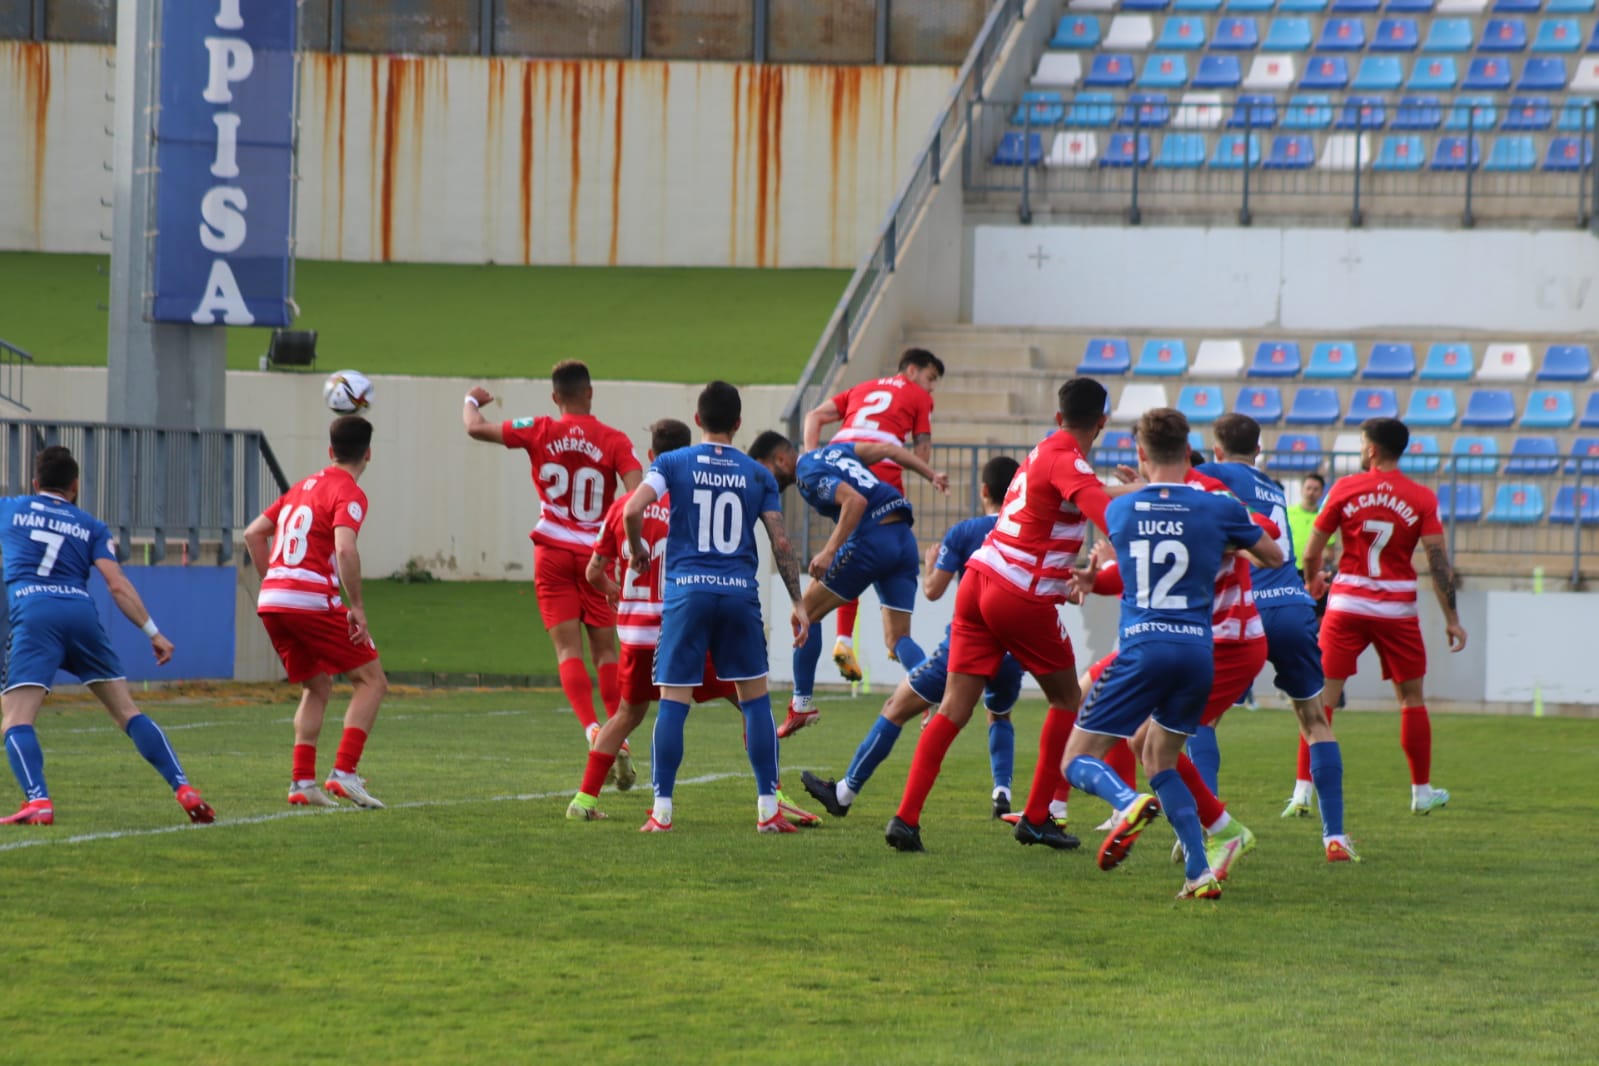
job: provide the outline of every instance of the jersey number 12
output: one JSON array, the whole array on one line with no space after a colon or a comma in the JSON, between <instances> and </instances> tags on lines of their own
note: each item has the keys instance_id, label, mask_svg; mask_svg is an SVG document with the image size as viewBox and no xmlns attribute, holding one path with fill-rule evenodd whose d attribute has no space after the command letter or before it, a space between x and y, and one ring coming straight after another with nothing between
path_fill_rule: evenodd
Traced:
<instances>
[{"instance_id":1,"label":"jersey number 12","mask_svg":"<svg viewBox=\"0 0 1599 1066\"><path fill-rule=\"evenodd\" d=\"M1185 576L1189 563L1189 554L1186 544L1176 540L1163 540L1152 544L1146 540L1135 540L1128 546L1136 567L1136 605L1140 608L1158 610L1185 610L1188 606L1186 596L1170 594L1173 587ZM1173 564L1170 568L1150 590L1151 563L1160 564L1168 561Z\"/></svg>"}]
</instances>

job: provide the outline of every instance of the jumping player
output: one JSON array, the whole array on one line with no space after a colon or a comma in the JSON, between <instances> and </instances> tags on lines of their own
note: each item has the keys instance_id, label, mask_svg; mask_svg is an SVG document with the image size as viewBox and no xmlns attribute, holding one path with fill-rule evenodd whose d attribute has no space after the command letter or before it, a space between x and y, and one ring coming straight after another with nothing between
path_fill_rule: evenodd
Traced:
<instances>
[{"instance_id":1,"label":"jumping player","mask_svg":"<svg viewBox=\"0 0 1599 1066\"><path fill-rule=\"evenodd\" d=\"M593 684L582 657L585 631L598 679L602 703L608 714L615 711L620 698L614 609L584 576L601 520L615 498L618 478L627 492L636 488L642 477L641 465L627 436L591 415L593 390L588 369L581 361L565 360L552 368L552 400L560 415L491 422L480 411L495 399L485 388L473 388L465 398L462 413L466 431L472 438L526 451L541 504L539 520L530 536L534 544L534 581L540 616L555 648L562 688L591 745L600 728L593 702Z\"/></svg>"},{"instance_id":2,"label":"jumping player","mask_svg":"<svg viewBox=\"0 0 1599 1066\"><path fill-rule=\"evenodd\" d=\"M334 419L329 428L331 466L296 484L243 531L246 548L262 581L256 609L291 680L303 688L296 714L289 805L338 806L328 792L365 808L384 808L356 771L388 684L365 615L357 538L368 511L368 499L357 483L371 459L372 424L353 415ZM335 674L343 673L352 682L353 690L333 768L322 789L317 786L316 749Z\"/></svg>"},{"instance_id":3,"label":"jumping player","mask_svg":"<svg viewBox=\"0 0 1599 1066\"><path fill-rule=\"evenodd\" d=\"M931 417L934 407L933 392L946 370L939 357L922 348L908 348L900 357L897 375L863 382L843 392L809 412L804 421L802 445L807 454L819 448L821 429L832 422L842 422L831 443L881 443L907 446L923 463L930 461L932 444ZM853 637L859 602L852 600L839 607L833 658L844 678L855 683L863 678L854 650ZM889 458L872 465L872 472L904 495L905 489L901 464Z\"/></svg>"},{"instance_id":4,"label":"jumping player","mask_svg":"<svg viewBox=\"0 0 1599 1066\"><path fill-rule=\"evenodd\" d=\"M67 447L49 446L36 455L32 495L0 499L0 551L3 555L10 625L0 686L0 730L12 771L24 793L23 807L0 824L53 825L53 806L44 775L44 758L34 724L59 670L74 674L88 687L139 752L165 779L192 822L211 823L216 814L189 782L162 729L137 708L88 589L91 572L99 571L121 613L148 636L158 666L169 663L175 650L172 642L163 636L115 558L115 544L107 526L77 506L79 466Z\"/></svg>"},{"instance_id":5,"label":"jumping player","mask_svg":"<svg viewBox=\"0 0 1599 1066\"><path fill-rule=\"evenodd\" d=\"M1305 571L1312 575L1311 595L1318 598L1326 583L1321 571L1323 552L1331 534L1341 533L1344 546L1321 627L1320 646L1328 686L1323 698L1329 719L1363 649L1375 644L1384 678L1393 681L1401 708L1401 744L1409 764L1412 783L1411 811L1422 816L1449 803L1449 792L1431 787L1431 728L1423 690L1427 658L1418 618L1416 573L1412 561L1418 542L1426 553L1434 590L1444 615L1450 652L1463 651L1468 638L1457 613L1454 577L1434 493L1405 476L1398 467L1410 440L1407 426L1396 418L1375 418L1362 425L1362 473L1342 478L1335 483L1317 519L1305 555ZM1309 799L1297 780L1291 807Z\"/></svg>"}]
</instances>

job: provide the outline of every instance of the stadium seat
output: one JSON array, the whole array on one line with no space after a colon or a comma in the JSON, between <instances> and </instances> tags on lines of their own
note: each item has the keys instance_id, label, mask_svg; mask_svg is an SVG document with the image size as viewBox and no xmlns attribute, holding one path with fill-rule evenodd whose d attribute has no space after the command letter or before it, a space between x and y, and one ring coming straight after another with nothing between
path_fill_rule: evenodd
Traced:
<instances>
[{"instance_id":1,"label":"stadium seat","mask_svg":"<svg viewBox=\"0 0 1599 1066\"><path fill-rule=\"evenodd\" d=\"M1273 9L1275 0L1226 0L1225 7L1229 13L1238 14L1268 12Z\"/></svg>"},{"instance_id":2,"label":"stadium seat","mask_svg":"<svg viewBox=\"0 0 1599 1066\"><path fill-rule=\"evenodd\" d=\"M1320 468L1322 459L1320 439L1314 435L1293 433L1283 433L1278 436L1276 446L1267 456L1267 469L1295 472L1316 470Z\"/></svg>"},{"instance_id":3,"label":"stadium seat","mask_svg":"<svg viewBox=\"0 0 1599 1066\"><path fill-rule=\"evenodd\" d=\"M1035 133L1025 134L1018 132L1008 132L1003 135L992 159L993 164L1005 166L1039 165L1043 160L1043 150L1042 135Z\"/></svg>"},{"instance_id":4,"label":"stadium seat","mask_svg":"<svg viewBox=\"0 0 1599 1066\"><path fill-rule=\"evenodd\" d=\"M1264 52L1303 52L1309 50L1313 38L1309 18L1293 16L1284 16L1272 19L1261 47Z\"/></svg>"},{"instance_id":5,"label":"stadium seat","mask_svg":"<svg viewBox=\"0 0 1599 1066\"><path fill-rule=\"evenodd\" d=\"M1295 57L1287 54L1272 53L1254 56L1249 71L1242 83L1243 88L1253 91L1281 91L1291 87L1298 76L1298 69Z\"/></svg>"},{"instance_id":6,"label":"stadium seat","mask_svg":"<svg viewBox=\"0 0 1599 1066\"><path fill-rule=\"evenodd\" d=\"M1359 19L1349 18L1329 18L1324 23L1315 45L1317 52L1359 52L1366 48L1366 37L1363 24Z\"/></svg>"},{"instance_id":7,"label":"stadium seat","mask_svg":"<svg viewBox=\"0 0 1599 1066\"><path fill-rule=\"evenodd\" d=\"M1216 22L1215 31L1211 37L1210 48L1217 50L1240 51L1254 51L1259 45L1260 38L1257 22L1253 16L1223 17Z\"/></svg>"},{"instance_id":8,"label":"stadium seat","mask_svg":"<svg viewBox=\"0 0 1599 1066\"><path fill-rule=\"evenodd\" d=\"M1340 133L1328 135L1324 140L1319 167L1324 170L1347 171L1369 168L1372 161L1371 138L1369 134Z\"/></svg>"},{"instance_id":9,"label":"stadium seat","mask_svg":"<svg viewBox=\"0 0 1599 1066\"><path fill-rule=\"evenodd\" d=\"M1366 96L1351 96L1346 99L1336 124L1338 129L1381 130L1386 124L1386 108L1382 97Z\"/></svg>"},{"instance_id":10,"label":"stadium seat","mask_svg":"<svg viewBox=\"0 0 1599 1066\"><path fill-rule=\"evenodd\" d=\"M1254 378L1289 378L1298 376L1302 368L1299 346L1295 341L1267 341L1258 343L1248 370L1248 376Z\"/></svg>"},{"instance_id":11,"label":"stadium seat","mask_svg":"<svg viewBox=\"0 0 1599 1066\"><path fill-rule=\"evenodd\" d=\"M1127 374L1131 367L1129 342L1124 338L1096 337L1088 341L1076 373L1091 376L1120 375Z\"/></svg>"},{"instance_id":12,"label":"stadium seat","mask_svg":"<svg viewBox=\"0 0 1599 1066\"><path fill-rule=\"evenodd\" d=\"M1422 46L1422 51L1436 53L1464 53L1473 50L1474 41L1471 21L1466 18L1434 18L1430 24L1425 42Z\"/></svg>"},{"instance_id":13,"label":"stadium seat","mask_svg":"<svg viewBox=\"0 0 1599 1066\"><path fill-rule=\"evenodd\" d=\"M1132 434L1123 430L1107 430L1099 439L1091 457L1095 465L1104 466L1127 465L1137 465L1136 443Z\"/></svg>"},{"instance_id":14,"label":"stadium seat","mask_svg":"<svg viewBox=\"0 0 1599 1066\"><path fill-rule=\"evenodd\" d=\"M1110 420L1116 423L1135 423L1144 412L1153 408L1170 406L1166 388L1163 384L1131 383L1123 386Z\"/></svg>"},{"instance_id":15,"label":"stadium seat","mask_svg":"<svg viewBox=\"0 0 1599 1066\"><path fill-rule=\"evenodd\" d=\"M1553 112L1549 98L1542 96L1518 97L1510 99L1501 128L1507 131L1539 131L1548 129L1553 122Z\"/></svg>"},{"instance_id":16,"label":"stadium seat","mask_svg":"<svg viewBox=\"0 0 1599 1066\"><path fill-rule=\"evenodd\" d=\"M1182 88L1189 80L1189 69L1186 57L1180 53L1155 53L1148 56L1138 80L1139 86L1144 88L1175 89Z\"/></svg>"},{"instance_id":17,"label":"stadium seat","mask_svg":"<svg viewBox=\"0 0 1599 1066\"><path fill-rule=\"evenodd\" d=\"M1381 8L1381 0L1332 0L1330 9L1333 13L1354 15L1375 13Z\"/></svg>"},{"instance_id":18,"label":"stadium seat","mask_svg":"<svg viewBox=\"0 0 1599 1066\"><path fill-rule=\"evenodd\" d=\"M1480 56L1471 60L1461 86L1465 91L1500 91L1509 90L1511 83L1511 64L1509 60L1498 56Z\"/></svg>"},{"instance_id":19,"label":"stadium seat","mask_svg":"<svg viewBox=\"0 0 1599 1066\"><path fill-rule=\"evenodd\" d=\"M1221 8L1222 0L1174 0L1171 10L1187 12L1214 12Z\"/></svg>"},{"instance_id":20,"label":"stadium seat","mask_svg":"<svg viewBox=\"0 0 1599 1066\"><path fill-rule=\"evenodd\" d=\"M1481 37L1477 45L1477 50L1484 53L1525 51L1528 43L1528 33L1525 21L1520 18L1491 18L1485 23Z\"/></svg>"},{"instance_id":21,"label":"stadium seat","mask_svg":"<svg viewBox=\"0 0 1599 1066\"><path fill-rule=\"evenodd\" d=\"M1550 140L1543 162L1543 170L1566 172L1584 170L1593 167L1594 156L1592 141L1568 137L1555 137Z\"/></svg>"},{"instance_id":22,"label":"stadium seat","mask_svg":"<svg viewBox=\"0 0 1599 1066\"><path fill-rule=\"evenodd\" d=\"M1362 447L1362 436L1358 433L1346 433L1335 436L1331 450L1332 454L1331 465L1334 476L1342 476L1360 471L1360 454Z\"/></svg>"},{"instance_id":23,"label":"stadium seat","mask_svg":"<svg viewBox=\"0 0 1599 1066\"><path fill-rule=\"evenodd\" d=\"M1241 387L1235 399L1234 411L1248 415L1262 425L1275 424L1283 418L1283 403L1280 389L1274 386Z\"/></svg>"},{"instance_id":24,"label":"stadium seat","mask_svg":"<svg viewBox=\"0 0 1599 1066\"><path fill-rule=\"evenodd\" d=\"M1119 132L1111 135L1097 164L1102 168L1123 168L1136 166L1143 167L1149 164L1151 157L1151 144L1149 135L1145 133L1132 134Z\"/></svg>"},{"instance_id":25,"label":"stadium seat","mask_svg":"<svg viewBox=\"0 0 1599 1066\"><path fill-rule=\"evenodd\" d=\"M1061 123L1065 116L1064 100L1060 92L1055 90L1032 90L1024 93L1021 101L1011 119L1013 125L1051 126Z\"/></svg>"},{"instance_id":26,"label":"stadium seat","mask_svg":"<svg viewBox=\"0 0 1599 1066\"><path fill-rule=\"evenodd\" d=\"M1589 392L1579 423L1582 428L1599 428L1599 391Z\"/></svg>"},{"instance_id":27,"label":"stadium seat","mask_svg":"<svg viewBox=\"0 0 1599 1066\"><path fill-rule=\"evenodd\" d=\"M1173 117L1173 126L1180 129L1215 129L1223 122L1224 111L1221 95L1217 93L1200 93L1190 92L1183 94Z\"/></svg>"},{"instance_id":28,"label":"stadium seat","mask_svg":"<svg viewBox=\"0 0 1599 1066\"><path fill-rule=\"evenodd\" d=\"M1104 50L1120 52L1140 52L1146 50L1154 39L1153 19L1149 16L1140 14L1118 14L1112 19L1100 45Z\"/></svg>"},{"instance_id":29,"label":"stadium seat","mask_svg":"<svg viewBox=\"0 0 1599 1066\"><path fill-rule=\"evenodd\" d=\"M1032 79L1032 86L1039 88L1076 88L1082 80L1083 70L1081 57L1077 53L1048 52L1043 55Z\"/></svg>"},{"instance_id":30,"label":"stadium seat","mask_svg":"<svg viewBox=\"0 0 1599 1066\"><path fill-rule=\"evenodd\" d=\"M1459 423L1463 427L1476 427L1491 428L1508 427L1514 422L1516 414L1514 400L1508 390L1475 389L1468 395L1466 406Z\"/></svg>"},{"instance_id":31,"label":"stadium seat","mask_svg":"<svg viewBox=\"0 0 1599 1066\"><path fill-rule=\"evenodd\" d=\"M1405 453L1400 460L1400 469L1407 473L1435 473L1442 463L1438 441L1435 436L1412 434Z\"/></svg>"},{"instance_id":32,"label":"stadium seat","mask_svg":"<svg viewBox=\"0 0 1599 1066\"><path fill-rule=\"evenodd\" d=\"M1314 130L1330 127L1333 117L1333 111L1328 94L1295 94L1290 100L1283 117L1282 124L1284 128Z\"/></svg>"},{"instance_id":33,"label":"stadium seat","mask_svg":"<svg viewBox=\"0 0 1599 1066\"><path fill-rule=\"evenodd\" d=\"M1495 172L1529 172L1535 169L1538 161L1537 147L1530 135L1499 136L1493 143L1483 170Z\"/></svg>"},{"instance_id":34,"label":"stadium seat","mask_svg":"<svg viewBox=\"0 0 1599 1066\"><path fill-rule=\"evenodd\" d=\"M1532 524L1542 520L1544 512L1544 500L1541 488L1536 485L1519 483L1499 484L1495 494L1492 509L1488 517L1491 521L1515 524Z\"/></svg>"},{"instance_id":35,"label":"stadium seat","mask_svg":"<svg viewBox=\"0 0 1599 1066\"><path fill-rule=\"evenodd\" d=\"M1373 168L1380 171L1412 171L1422 169L1425 163L1425 154L1421 137L1414 135L1402 135L1392 134L1384 137L1379 147L1377 156L1373 163Z\"/></svg>"},{"instance_id":36,"label":"stadium seat","mask_svg":"<svg viewBox=\"0 0 1599 1066\"><path fill-rule=\"evenodd\" d=\"M1554 390L1536 389L1529 393L1520 425L1529 428L1565 429L1575 423L1576 415L1573 394L1568 390L1562 389Z\"/></svg>"},{"instance_id":37,"label":"stadium seat","mask_svg":"<svg viewBox=\"0 0 1599 1066\"><path fill-rule=\"evenodd\" d=\"M1509 459L1505 466L1505 473L1516 475L1542 475L1554 473L1560 467L1560 450L1557 442L1553 436L1526 436L1514 438Z\"/></svg>"},{"instance_id":38,"label":"stadium seat","mask_svg":"<svg viewBox=\"0 0 1599 1066\"><path fill-rule=\"evenodd\" d=\"M1183 376L1187 370L1187 355L1185 341L1173 338L1146 339L1141 348L1139 357L1133 368L1133 374L1140 376Z\"/></svg>"},{"instance_id":39,"label":"stadium seat","mask_svg":"<svg viewBox=\"0 0 1599 1066\"><path fill-rule=\"evenodd\" d=\"M1516 83L1517 89L1535 91L1563 91L1567 87L1568 73L1565 60L1560 58L1535 56L1526 60L1520 77Z\"/></svg>"},{"instance_id":40,"label":"stadium seat","mask_svg":"<svg viewBox=\"0 0 1599 1066\"><path fill-rule=\"evenodd\" d=\"M1407 95L1400 100L1389 128L1395 130L1435 130L1442 124L1442 110L1438 95Z\"/></svg>"},{"instance_id":41,"label":"stadium seat","mask_svg":"<svg viewBox=\"0 0 1599 1066\"><path fill-rule=\"evenodd\" d=\"M1153 162L1153 166L1160 169L1198 169L1204 165L1207 154L1206 138L1203 134L1191 132L1170 132L1163 137L1160 149Z\"/></svg>"},{"instance_id":42,"label":"stadium seat","mask_svg":"<svg viewBox=\"0 0 1599 1066\"><path fill-rule=\"evenodd\" d=\"M1171 110L1165 93L1134 93L1129 97L1127 105L1121 110L1120 125L1127 127L1133 127L1147 129L1163 127L1170 121Z\"/></svg>"},{"instance_id":43,"label":"stadium seat","mask_svg":"<svg viewBox=\"0 0 1599 1066\"><path fill-rule=\"evenodd\" d=\"M1301 387L1295 392L1285 420L1288 425L1336 425L1341 413L1337 389L1328 387Z\"/></svg>"},{"instance_id":44,"label":"stadium seat","mask_svg":"<svg viewBox=\"0 0 1599 1066\"><path fill-rule=\"evenodd\" d=\"M1544 10L1550 14L1591 14L1595 9L1595 0L1548 0Z\"/></svg>"},{"instance_id":45,"label":"stadium seat","mask_svg":"<svg viewBox=\"0 0 1599 1066\"><path fill-rule=\"evenodd\" d=\"M1058 23L1055 33L1048 44L1051 49L1073 49L1090 50L1098 47L1101 40L1101 27L1098 17L1076 14L1067 14Z\"/></svg>"},{"instance_id":46,"label":"stadium seat","mask_svg":"<svg viewBox=\"0 0 1599 1066\"><path fill-rule=\"evenodd\" d=\"M1492 0L1492 9L1495 14L1521 14L1536 13L1542 5L1542 0Z\"/></svg>"},{"instance_id":47,"label":"stadium seat","mask_svg":"<svg viewBox=\"0 0 1599 1066\"><path fill-rule=\"evenodd\" d=\"M1568 88L1575 92L1594 92L1599 91L1599 58L1589 55L1583 57L1578 63Z\"/></svg>"},{"instance_id":48,"label":"stadium seat","mask_svg":"<svg viewBox=\"0 0 1599 1066\"><path fill-rule=\"evenodd\" d=\"M1237 87L1241 80L1241 66L1237 55L1227 55L1207 54L1202 57L1192 83L1195 89L1229 89Z\"/></svg>"},{"instance_id":49,"label":"stadium seat","mask_svg":"<svg viewBox=\"0 0 1599 1066\"><path fill-rule=\"evenodd\" d=\"M1224 133L1218 137L1209 162L1210 169L1232 170L1258 167L1261 160L1261 151L1259 138L1256 134Z\"/></svg>"},{"instance_id":50,"label":"stadium seat","mask_svg":"<svg viewBox=\"0 0 1599 1066\"><path fill-rule=\"evenodd\" d=\"M1300 82L1301 87L1307 89L1318 89L1341 90L1347 86L1349 79L1348 63L1345 57L1338 55L1316 55L1309 60Z\"/></svg>"},{"instance_id":51,"label":"stadium seat","mask_svg":"<svg viewBox=\"0 0 1599 1066\"><path fill-rule=\"evenodd\" d=\"M1439 14L1450 15L1480 15L1485 11L1488 5L1488 0L1437 0L1436 9Z\"/></svg>"},{"instance_id":52,"label":"stadium seat","mask_svg":"<svg viewBox=\"0 0 1599 1066\"><path fill-rule=\"evenodd\" d=\"M1534 370L1530 346L1525 344L1493 344L1488 346L1476 375L1478 381L1517 382L1529 380Z\"/></svg>"},{"instance_id":53,"label":"stadium seat","mask_svg":"<svg viewBox=\"0 0 1599 1066\"><path fill-rule=\"evenodd\" d=\"M1344 418L1344 425L1359 425L1371 418L1398 418L1399 411L1396 393L1391 387L1363 387L1355 390Z\"/></svg>"},{"instance_id":54,"label":"stadium seat","mask_svg":"<svg viewBox=\"0 0 1599 1066\"><path fill-rule=\"evenodd\" d=\"M1408 14L1432 14L1435 0L1388 0L1386 11L1391 14L1401 13Z\"/></svg>"},{"instance_id":55,"label":"stadium seat","mask_svg":"<svg viewBox=\"0 0 1599 1066\"><path fill-rule=\"evenodd\" d=\"M1458 81L1458 69L1454 58L1450 56L1425 56L1417 59L1405 87L1410 90L1429 91L1453 91Z\"/></svg>"},{"instance_id":56,"label":"stadium seat","mask_svg":"<svg viewBox=\"0 0 1599 1066\"><path fill-rule=\"evenodd\" d=\"M1209 339L1201 342L1196 352L1194 361L1190 369L1190 377L1237 377L1243 373L1245 365L1243 346L1238 340L1219 340Z\"/></svg>"},{"instance_id":57,"label":"stadium seat","mask_svg":"<svg viewBox=\"0 0 1599 1066\"><path fill-rule=\"evenodd\" d=\"M1305 379L1349 379L1354 377L1358 369L1358 360L1354 343L1346 341L1320 342L1314 346L1304 372Z\"/></svg>"},{"instance_id":58,"label":"stadium seat","mask_svg":"<svg viewBox=\"0 0 1599 1066\"><path fill-rule=\"evenodd\" d=\"M1473 131L1481 132L1493 128L1497 121L1497 107L1492 97L1480 96L1463 96L1456 99L1450 109L1445 122L1445 128L1450 130Z\"/></svg>"},{"instance_id":59,"label":"stadium seat","mask_svg":"<svg viewBox=\"0 0 1599 1066\"><path fill-rule=\"evenodd\" d=\"M1268 169L1289 170L1310 168L1315 162L1314 144L1311 136L1304 134L1293 134L1274 137L1271 153L1263 165Z\"/></svg>"},{"instance_id":60,"label":"stadium seat","mask_svg":"<svg viewBox=\"0 0 1599 1066\"><path fill-rule=\"evenodd\" d=\"M1093 131L1067 130L1056 135L1044 165L1048 167L1058 167L1079 168L1092 166L1098 158L1098 137Z\"/></svg>"},{"instance_id":61,"label":"stadium seat","mask_svg":"<svg viewBox=\"0 0 1599 1066\"><path fill-rule=\"evenodd\" d=\"M1577 473L1579 466L1583 474L1599 474L1599 438L1583 437L1576 439L1567 451L1568 455L1574 457L1567 460L1565 467L1565 473Z\"/></svg>"},{"instance_id":62,"label":"stadium seat","mask_svg":"<svg viewBox=\"0 0 1599 1066\"><path fill-rule=\"evenodd\" d=\"M1593 365L1589 346L1585 344L1553 345L1547 348L1543 363L1537 374L1537 379L1541 381L1584 382L1593 377Z\"/></svg>"},{"instance_id":63,"label":"stadium seat","mask_svg":"<svg viewBox=\"0 0 1599 1066\"><path fill-rule=\"evenodd\" d=\"M1202 18L1191 16L1173 16L1166 19L1154 46L1160 51L1178 51L1202 49L1206 41L1205 23Z\"/></svg>"},{"instance_id":64,"label":"stadium seat","mask_svg":"<svg viewBox=\"0 0 1599 1066\"><path fill-rule=\"evenodd\" d=\"M1481 485L1474 483L1445 483L1438 486L1437 495L1439 519L1446 521L1473 523L1479 521L1483 513L1483 495Z\"/></svg>"},{"instance_id":65,"label":"stadium seat","mask_svg":"<svg viewBox=\"0 0 1599 1066\"><path fill-rule=\"evenodd\" d=\"M1276 98L1268 95L1250 94L1242 94L1237 99L1231 115L1227 121L1227 127L1234 129L1268 129L1276 125L1278 117Z\"/></svg>"},{"instance_id":66,"label":"stadium seat","mask_svg":"<svg viewBox=\"0 0 1599 1066\"><path fill-rule=\"evenodd\" d=\"M1456 171L1477 168L1481 162L1481 137L1459 137L1447 136L1438 138L1430 164L1430 169L1442 171Z\"/></svg>"},{"instance_id":67,"label":"stadium seat","mask_svg":"<svg viewBox=\"0 0 1599 1066\"><path fill-rule=\"evenodd\" d=\"M1474 355L1470 344L1455 342L1436 342L1430 346L1419 374L1420 380L1466 381L1471 377L1475 367Z\"/></svg>"},{"instance_id":68,"label":"stadium seat","mask_svg":"<svg viewBox=\"0 0 1599 1066\"><path fill-rule=\"evenodd\" d=\"M1361 377L1365 379L1394 380L1408 380L1416 375L1416 363L1414 349L1410 342L1385 342L1374 344Z\"/></svg>"},{"instance_id":69,"label":"stadium seat","mask_svg":"<svg viewBox=\"0 0 1599 1066\"><path fill-rule=\"evenodd\" d=\"M1089 70L1084 79L1085 86L1101 88L1120 88L1130 86L1134 78L1135 66L1133 57L1123 54L1099 53L1094 56Z\"/></svg>"},{"instance_id":70,"label":"stadium seat","mask_svg":"<svg viewBox=\"0 0 1599 1066\"><path fill-rule=\"evenodd\" d=\"M1531 48L1534 53L1575 53L1583 46L1581 30L1577 20L1568 18L1553 18L1540 21Z\"/></svg>"},{"instance_id":71,"label":"stadium seat","mask_svg":"<svg viewBox=\"0 0 1599 1066\"><path fill-rule=\"evenodd\" d=\"M1490 436L1456 436L1451 451L1454 469L1461 473L1474 474L1497 474L1499 463L1498 439Z\"/></svg>"},{"instance_id":72,"label":"stadium seat","mask_svg":"<svg viewBox=\"0 0 1599 1066\"><path fill-rule=\"evenodd\" d=\"M1163 11L1168 6L1169 0L1122 0L1121 11Z\"/></svg>"},{"instance_id":73,"label":"stadium seat","mask_svg":"<svg viewBox=\"0 0 1599 1066\"><path fill-rule=\"evenodd\" d=\"M1177 409L1183 413L1191 424L1197 425L1211 423L1225 411L1225 399L1223 389L1217 385L1186 385L1181 390L1177 403Z\"/></svg>"},{"instance_id":74,"label":"stadium seat","mask_svg":"<svg viewBox=\"0 0 1599 1066\"><path fill-rule=\"evenodd\" d=\"M1566 525L1577 523L1580 517L1580 524L1584 526L1599 524L1599 492L1585 487L1562 486L1557 491L1554 503L1549 514L1549 523ZM1581 505L1580 516L1577 510L1579 500Z\"/></svg>"},{"instance_id":75,"label":"stadium seat","mask_svg":"<svg viewBox=\"0 0 1599 1066\"><path fill-rule=\"evenodd\" d=\"M1112 94L1105 91L1084 91L1076 94L1066 119L1066 126L1074 128L1104 128L1112 125L1117 113Z\"/></svg>"},{"instance_id":76,"label":"stadium seat","mask_svg":"<svg viewBox=\"0 0 1599 1066\"><path fill-rule=\"evenodd\" d=\"M1403 419L1410 426L1447 427L1452 426L1458 418L1457 401L1453 390L1446 388L1418 388L1412 392Z\"/></svg>"},{"instance_id":77,"label":"stadium seat","mask_svg":"<svg viewBox=\"0 0 1599 1066\"><path fill-rule=\"evenodd\" d=\"M1327 5L1327 0L1278 0L1276 10L1283 13L1314 14L1323 12Z\"/></svg>"},{"instance_id":78,"label":"stadium seat","mask_svg":"<svg viewBox=\"0 0 1599 1066\"><path fill-rule=\"evenodd\" d=\"M1416 20L1408 17L1388 17L1380 20L1370 42L1369 50L1389 52L1414 52L1420 44L1419 28Z\"/></svg>"},{"instance_id":79,"label":"stadium seat","mask_svg":"<svg viewBox=\"0 0 1599 1066\"><path fill-rule=\"evenodd\" d=\"M1369 54L1362 57L1350 85L1352 89L1360 91L1389 91L1399 89L1404 79L1404 69L1401 59L1394 55Z\"/></svg>"}]
</instances>

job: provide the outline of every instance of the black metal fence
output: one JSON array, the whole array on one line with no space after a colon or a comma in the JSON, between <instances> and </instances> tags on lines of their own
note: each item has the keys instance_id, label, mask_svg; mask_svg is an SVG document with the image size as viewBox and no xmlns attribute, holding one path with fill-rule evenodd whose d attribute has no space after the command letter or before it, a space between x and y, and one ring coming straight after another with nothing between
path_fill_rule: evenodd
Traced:
<instances>
[{"instance_id":1,"label":"black metal fence","mask_svg":"<svg viewBox=\"0 0 1599 1066\"><path fill-rule=\"evenodd\" d=\"M24 401L24 369L33 363L33 357L29 352L0 339L0 403L8 403L24 411L29 410Z\"/></svg>"}]
</instances>

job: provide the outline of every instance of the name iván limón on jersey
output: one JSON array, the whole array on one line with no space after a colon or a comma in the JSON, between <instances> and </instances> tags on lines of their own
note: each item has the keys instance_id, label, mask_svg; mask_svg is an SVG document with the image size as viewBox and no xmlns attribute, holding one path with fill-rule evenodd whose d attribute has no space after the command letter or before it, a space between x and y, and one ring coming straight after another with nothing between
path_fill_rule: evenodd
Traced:
<instances>
[{"instance_id":1,"label":"name iv\u00e1n lim\u00f3n on jersey","mask_svg":"<svg viewBox=\"0 0 1599 1066\"><path fill-rule=\"evenodd\" d=\"M42 514L31 514L19 512L13 516L13 526L43 529L85 541L91 539L92 531L78 523L49 517Z\"/></svg>"}]
</instances>

